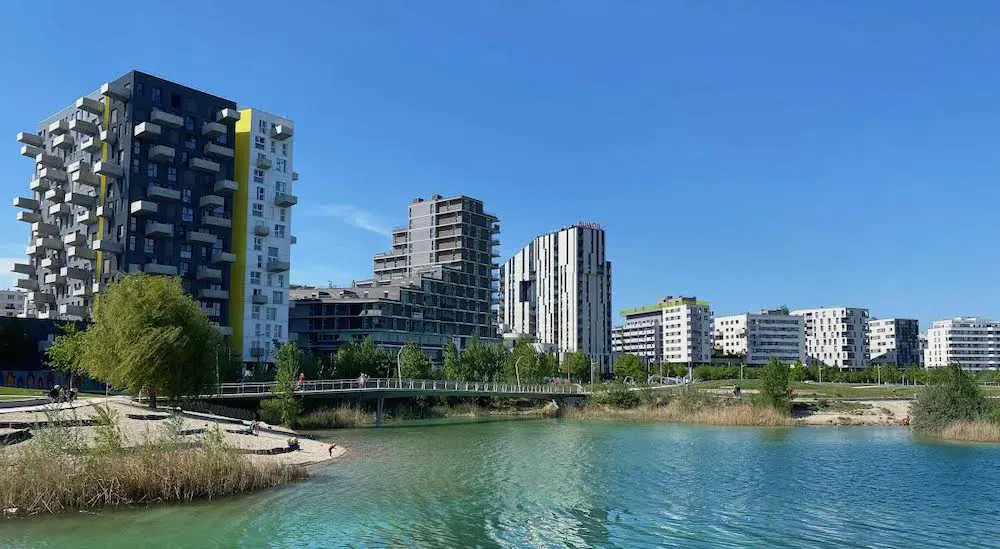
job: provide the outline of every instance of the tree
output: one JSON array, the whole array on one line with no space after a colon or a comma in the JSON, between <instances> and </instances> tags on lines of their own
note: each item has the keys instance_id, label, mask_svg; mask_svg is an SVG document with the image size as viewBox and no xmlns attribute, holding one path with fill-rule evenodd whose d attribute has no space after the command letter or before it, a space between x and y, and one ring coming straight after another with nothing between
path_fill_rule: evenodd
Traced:
<instances>
[{"instance_id":1,"label":"tree","mask_svg":"<svg viewBox=\"0 0 1000 549\"><path fill-rule=\"evenodd\" d=\"M408 342L402 349L399 356L401 373L402 377L410 379L429 379L431 376L431 369L432 365L430 360L417 343L413 342Z\"/></svg>"},{"instance_id":2,"label":"tree","mask_svg":"<svg viewBox=\"0 0 1000 549\"><path fill-rule=\"evenodd\" d=\"M445 380L462 380L463 371L462 370L461 358L454 341L449 338L445 343L443 351L443 365L442 374Z\"/></svg>"},{"instance_id":3,"label":"tree","mask_svg":"<svg viewBox=\"0 0 1000 549\"><path fill-rule=\"evenodd\" d=\"M788 392L788 386L790 369L787 365L780 363L776 358L771 358L764 366L761 373L761 382L760 397L764 404L786 412L790 409L790 396Z\"/></svg>"},{"instance_id":4,"label":"tree","mask_svg":"<svg viewBox=\"0 0 1000 549\"><path fill-rule=\"evenodd\" d=\"M235 382L242 380L244 368L240 353L233 350L229 345L222 343L217 351L218 363L218 382L222 383Z\"/></svg>"},{"instance_id":5,"label":"tree","mask_svg":"<svg viewBox=\"0 0 1000 549\"><path fill-rule=\"evenodd\" d=\"M789 375L789 380L798 382L805 381L808 377L808 373L801 362L802 361L798 361L790 368Z\"/></svg>"},{"instance_id":6,"label":"tree","mask_svg":"<svg viewBox=\"0 0 1000 549\"><path fill-rule=\"evenodd\" d=\"M646 369L641 358L636 355L629 353L625 353L618 358L614 365L615 375L621 379L628 377L632 377L637 382L642 383L646 382L647 378Z\"/></svg>"},{"instance_id":7,"label":"tree","mask_svg":"<svg viewBox=\"0 0 1000 549\"><path fill-rule=\"evenodd\" d=\"M580 352L569 352L564 355L562 364L560 364L559 371L567 375L571 380L574 376L578 379L581 380L591 372L590 358L585 354Z\"/></svg>"},{"instance_id":8,"label":"tree","mask_svg":"<svg viewBox=\"0 0 1000 549\"><path fill-rule=\"evenodd\" d=\"M78 329L76 323L68 322L58 326L60 333L55 339L52 344L45 352L50 366L55 369L75 374L85 373L82 366L84 332Z\"/></svg>"},{"instance_id":9,"label":"tree","mask_svg":"<svg viewBox=\"0 0 1000 549\"><path fill-rule=\"evenodd\" d=\"M265 417L272 422L276 419L287 426L296 419L301 412L301 403L296 395L297 385L297 379L303 358L303 353L292 341L281 345L276 354L276 373L274 385L272 391L273 397L261 402L261 410Z\"/></svg>"},{"instance_id":10,"label":"tree","mask_svg":"<svg viewBox=\"0 0 1000 549\"><path fill-rule=\"evenodd\" d=\"M382 349L377 346L370 335L361 344L359 350L359 357L362 371L372 377L381 377L387 375L390 361L388 354Z\"/></svg>"},{"instance_id":11,"label":"tree","mask_svg":"<svg viewBox=\"0 0 1000 549\"><path fill-rule=\"evenodd\" d=\"M955 421L973 421L986 418L991 410L991 405L973 378L957 365L951 365L941 370L940 374L933 376L916 401L911 406L913 428L920 433L934 435Z\"/></svg>"},{"instance_id":12,"label":"tree","mask_svg":"<svg viewBox=\"0 0 1000 549\"><path fill-rule=\"evenodd\" d=\"M133 273L110 285L95 302L93 309L93 322L83 333L78 366L91 377L134 393L149 388L153 396L158 392L174 400L186 396L199 394L215 381L216 352L222 340L221 334L209 320L201 306L182 290L180 278ZM155 398L150 398L150 405L155 407Z\"/></svg>"}]
</instances>

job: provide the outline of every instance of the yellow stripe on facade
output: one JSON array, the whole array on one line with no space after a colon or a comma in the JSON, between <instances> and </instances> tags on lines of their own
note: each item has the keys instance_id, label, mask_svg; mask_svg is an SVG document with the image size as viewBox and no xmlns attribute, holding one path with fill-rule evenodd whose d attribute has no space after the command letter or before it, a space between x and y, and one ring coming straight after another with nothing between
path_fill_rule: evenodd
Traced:
<instances>
[{"instance_id":1,"label":"yellow stripe on facade","mask_svg":"<svg viewBox=\"0 0 1000 549\"><path fill-rule=\"evenodd\" d=\"M110 96L104 96L103 126L110 136L110 105L112 100ZM100 282L103 266L103 251L97 251L96 258L97 264L95 268L95 282ZM105 203L107 180L107 176L101 175L98 205L103 207ZM104 216L98 217L98 225L97 240L103 239L104 234L104 227L105 221ZM109 149L107 141L102 141L102 162L108 161ZM95 302L97 298L95 295Z\"/></svg>"},{"instance_id":2,"label":"yellow stripe on facade","mask_svg":"<svg viewBox=\"0 0 1000 549\"><path fill-rule=\"evenodd\" d=\"M236 132L234 161L235 179L238 185L237 191L233 194L232 231L232 251L236 256L236 260L231 266L229 296L229 318L232 329L231 346L243 359L243 322L244 318L247 254L248 197L251 145L250 140L252 109L242 109L240 118L236 123Z\"/></svg>"}]
</instances>

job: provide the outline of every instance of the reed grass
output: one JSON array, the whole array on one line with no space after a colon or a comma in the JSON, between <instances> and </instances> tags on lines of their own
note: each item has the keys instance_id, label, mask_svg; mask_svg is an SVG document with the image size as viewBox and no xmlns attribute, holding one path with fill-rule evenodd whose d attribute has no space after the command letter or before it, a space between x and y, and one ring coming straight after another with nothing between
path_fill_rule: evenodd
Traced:
<instances>
[{"instance_id":1,"label":"reed grass","mask_svg":"<svg viewBox=\"0 0 1000 549\"><path fill-rule=\"evenodd\" d=\"M954 421L943 428L937 436L942 439L962 441L985 442L1000 442L1000 424L987 420L975 420L971 421Z\"/></svg>"},{"instance_id":2,"label":"reed grass","mask_svg":"<svg viewBox=\"0 0 1000 549\"><path fill-rule=\"evenodd\" d=\"M742 403L725 403L718 400L714 406L691 406L680 400L674 400L662 405L642 405L634 408L624 409L601 405L589 404L578 408L568 407L561 410L561 416L567 418L611 420L618 421L646 422L687 423L738 426L786 426L794 424L792 418L773 408Z\"/></svg>"}]
</instances>

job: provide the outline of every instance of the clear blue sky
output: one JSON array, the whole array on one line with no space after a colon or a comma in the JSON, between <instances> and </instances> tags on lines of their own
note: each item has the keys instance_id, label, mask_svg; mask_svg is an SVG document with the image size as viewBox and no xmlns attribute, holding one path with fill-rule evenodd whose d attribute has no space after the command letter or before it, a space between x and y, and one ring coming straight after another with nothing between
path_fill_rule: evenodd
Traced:
<instances>
[{"instance_id":1,"label":"clear blue sky","mask_svg":"<svg viewBox=\"0 0 1000 549\"><path fill-rule=\"evenodd\" d=\"M607 230L616 310L651 302L665 294L694 294L711 302L717 315L766 307L867 306L875 316L915 316L923 323L959 314L1000 315L998 243L1000 235L1000 3L891 1L549 2L318 2L274 15L269 2L128 2L84 9L71 1L10 5L1 20L0 136L8 143L0 159L0 185L9 198L26 192L31 162L18 155L13 135L119 74L136 67L295 120L299 203L294 214L293 281L343 283L370 276L372 254L388 249L387 228L403 224L409 199L434 193L474 195L502 218L501 250L505 257L539 233L581 220L599 221ZM10 207L0 218L0 256L5 265L22 255L28 231Z\"/></svg>"}]
</instances>

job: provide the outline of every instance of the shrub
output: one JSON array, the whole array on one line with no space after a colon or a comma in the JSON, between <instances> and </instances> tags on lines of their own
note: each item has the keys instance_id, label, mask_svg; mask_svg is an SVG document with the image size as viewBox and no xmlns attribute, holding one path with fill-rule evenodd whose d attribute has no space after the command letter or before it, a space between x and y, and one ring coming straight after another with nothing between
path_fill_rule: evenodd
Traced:
<instances>
[{"instance_id":1,"label":"shrub","mask_svg":"<svg viewBox=\"0 0 1000 549\"><path fill-rule=\"evenodd\" d=\"M912 407L912 427L918 432L930 435L940 435L947 426L958 421L976 421L988 417L992 407L973 378L956 365L951 365L933 377L933 381L923 390Z\"/></svg>"},{"instance_id":2,"label":"shrub","mask_svg":"<svg viewBox=\"0 0 1000 549\"><path fill-rule=\"evenodd\" d=\"M610 386L607 390L596 392L590 397L592 402L596 404L600 404L622 409L633 408L640 404L640 395L634 391L630 391L622 382L616 382Z\"/></svg>"},{"instance_id":3,"label":"shrub","mask_svg":"<svg viewBox=\"0 0 1000 549\"><path fill-rule=\"evenodd\" d=\"M763 368L761 374L761 387L759 395L761 401L764 405L772 407L780 411L787 412L790 410L790 396L788 392L789 372L789 367L772 358L768 362Z\"/></svg>"}]
</instances>

